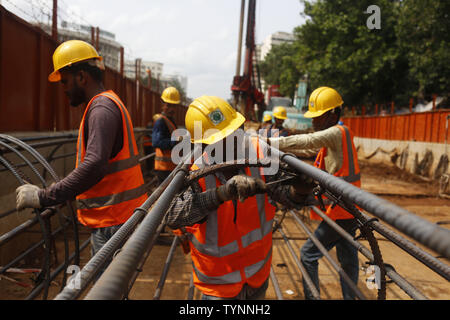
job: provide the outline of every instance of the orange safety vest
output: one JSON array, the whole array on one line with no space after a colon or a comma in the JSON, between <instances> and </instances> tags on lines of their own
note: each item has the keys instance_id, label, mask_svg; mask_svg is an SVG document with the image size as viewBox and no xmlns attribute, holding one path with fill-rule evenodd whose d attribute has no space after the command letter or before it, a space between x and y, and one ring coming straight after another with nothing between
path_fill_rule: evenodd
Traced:
<instances>
[{"instance_id":1,"label":"orange safety vest","mask_svg":"<svg viewBox=\"0 0 450 320\"><path fill-rule=\"evenodd\" d=\"M272 224L275 213L275 207L269 203L267 194L258 194L248 198L242 203L236 201L237 218L232 200L223 203L215 210L208 213L206 222L183 228L188 238L193 266L193 277L195 286L205 294L220 297L235 297L242 289L245 283L254 288L260 287L268 277L270 272L272 255ZM208 175L198 181L203 191L221 186L221 182L213 175ZM246 175L265 180L263 168L246 168ZM263 156L257 139L253 141L258 151L258 159ZM190 170L197 170L198 166L194 164Z\"/></svg>"},{"instance_id":2,"label":"orange safety vest","mask_svg":"<svg viewBox=\"0 0 450 320\"><path fill-rule=\"evenodd\" d=\"M360 175L360 171L358 163L357 154L353 141L353 134L348 127L339 125L338 126L342 134L342 144L343 160L342 167L333 175L340 178L341 178L357 187L361 187ZM331 204L326 209L326 213L332 220L345 219L354 219L353 215L349 213L338 205L335 205L333 209ZM325 163L324 159L327 153L327 148L323 147L319 152L314 163L314 166L325 171ZM322 218L313 211L311 210L310 218L314 220L322 220Z\"/></svg>"},{"instance_id":3,"label":"orange safety vest","mask_svg":"<svg viewBox=\"0 0 450 320\"><path fill-rule=\"evenodd\" d=\"M152 146L152 141L151 137L149 137L146 133L143 138L143 146Z\"/></svg>"},{"instance_id":4,"label":"orange safety vest","mask_svg":"<svg viewBox=\"0 0 450 320\"><path fill-rule=\"evenodd\" d=\"M80 125L77 146L76 168L83 162L86 150L85 147L84 126L87 112L95 98L99 96L105 96L112 100L118 107L122 115L123 147L113 159L109 159L107 172L103 179L91 188L76 197L78 219L84 225L93 228L98 228L116 225L123 223L132 215L134 209L139 206L145 201L147 197L142 174L138 159L138 151L134 135L133 128L130 116L122 101L113 91L108 90L92 98L88 104L85 111Z\"/></svg>"},{"instance_id":5,"label":"orange safety vest","mask_svg":"<svg viewBox=\"0 0 450 320\"><path fill-rule=\"evenodd\" d=\"M171 159L171 149L167 150L163 150L159 148L155 148L155 157L154 168L155 170L164 171L171 171L176 168L176 164L173 163ZM166 125L171 135L174 130L176 130L176 125L169 119L165 116L161 114L161 117L165 122Z\"/></svg>"}]
</instances>

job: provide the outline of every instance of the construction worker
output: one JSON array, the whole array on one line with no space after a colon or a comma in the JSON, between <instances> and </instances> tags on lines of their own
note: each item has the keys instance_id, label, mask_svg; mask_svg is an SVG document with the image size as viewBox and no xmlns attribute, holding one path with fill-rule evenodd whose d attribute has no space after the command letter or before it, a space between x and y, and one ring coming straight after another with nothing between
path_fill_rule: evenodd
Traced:
<instances>
[{"instance_id":1,"label":"construction worker","mask_svg":"<svg viewBox=\"0 0 450 320\"><path fill-rule=\"evenodd\" d=\"M167 87L162 93L161 98L163 103L162 107L162 111L159 117L155 122L153 129L152 138L153 146L156 152L154 164L155 172L159 183L162 183L176 166L172 161L171 156L171 150L178 142L171 139L172 132L177 129L173 116L175 115L176 108L180 102L180 95L178 91L175 87Z\"/></svg>"},{"instance_id":2,"label":"construction worker","mask_svg":"<svg viewBox=\"0 0 450 320\"><path fill-rule=\"evenodd\" d=\"M283 126L284 121L287 119L287 112L285 108L281 106L276 106L273 110L274 123L269 126L267 126L265 132L264 130L263 136L268 137L284 137L289 135L289 132Z\"/></svg>"},{"instance_id":3,"label":"construction worker","mask_svg":"<svg viewBox=\"0 0 450 320\"><path fill-rule=\"evenodd\" d=\"M353 141L353 135L348 127L338 124L340 117L343 100L337 91L328 87L319 87L310 94L308 111L303 115L311 119L315 133L294 135L288 137L274 138L268 139L273 143L278 143L279 149L283 151L293 153L299 156L306 156L311 149L312 153L320 147L320 150L313 165L358 187L361 186L359 169L356 150ZM337 256L344 270L356 285L358 278L358 264L357 249L345 240L323 220L316 229L314 234L328 250L336 246ZM319 290L318 261L323 255L309 238L301 249L301 261ZM326 208L326 214L349 233L354 235L357 225L355 217L337 205L329 204ZM341 277L341 286L344 299L354 299L355 295ZM303 281L306 299L312 299L312 294ZM311 211L311 219L322 220L318 215Z\"/></svg>"},{"instance_id":4,"label":"construction worker","mask_svg":"<svg viewBox=\"0 0 450 320\"><path fill-rule=\"evenodd\" d=\"M152 136L153 128L154 124L156 121L160 116L160 114L155 114L152 118L152 120L148 122L147 126L146 127L149 131L144 135L143 140L144 153L145 155L149 155L153 153L154 151L152 140ZM146 161L147 171L149 172L153 170L154 168L154 160L150 158L149 157Z\"/></svg>"},{"instance_id":5,"label":"construction worker","mask_svg":"<svg viewBox=\"0 0 450 320\"><path fill-rule=\"evenodd\" d=\"M263 121L259 128L260 129L265 129L271 126L272 124L272 116L269 114L265 114L263 118Z\"/></svg>"},{"instance_id":6,"label":"construction worker","mask_svg":"<svg viewBox=\"0 0 450 320\"><path fill-rule=\"evenodd\" d=\"M195 286L203 293L202 299L208 300L231 299L259 299L264 297L268 284L272 253L272 223L276 208L269 203L269 198L290 207L303 206L304 182L298 179L294 185L277 184L266 187L265 181L277 176L264 175L263 168L250 168L244 169L230 168L206 176L200 179L174 199L170 206L166 217L168 227L175 229L178 235L183 234L188 240L193 266L193 277ZM213 146L223 150L223 155L219 157L215 152L215 163L220 163L231 158L238 160L238 154L244 155L245 143L239 143L235 135L240 133L244 136L243 130L237 130L243 125L245 118L222 99L214 96L201 96L193 101L187 111L185 119L186 128L191 135L191 142L203 145L203 150ZM211 159L206 150L191 168L192 171L211 166ZM256 148L259 160L262 156L260 142L256 137L241 139L247 142L248 148ZM201 131L201 135L196 138L194 127ZM233 144L234 150L226 147L228 142Z\"/></svg>"},{"instance_id":7,"label":"construction worker","mask_svg":"<svg viewBox=\"0 0 450 320\"><path fill-rule=\"evenodd\" d=\"M58 46L53 55L54 71L47 77L50 82L60 82L69 100L71 106L85 105L83 117L79 128L75 169L60 181L44 189L35 185L27 184L16 188L16 205L18 210L25 208L39 208L51 206L76 199L78 221L91 229L91 254L95 254L133 213L134 208L139 207L146 199L143 176L138 161L138 150L135 140L131 118L124 104L113 91L104 89L103 82L104 65L102 59L90 44L79 40L69 40Z\"/></svg>"}]
</instances>

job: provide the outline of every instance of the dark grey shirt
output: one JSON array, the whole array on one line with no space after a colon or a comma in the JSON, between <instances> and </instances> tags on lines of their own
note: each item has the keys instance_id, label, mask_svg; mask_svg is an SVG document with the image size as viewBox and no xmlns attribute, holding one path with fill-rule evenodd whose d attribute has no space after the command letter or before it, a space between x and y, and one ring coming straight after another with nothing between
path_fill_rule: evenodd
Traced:
<instances>
[{"instance_id":1,"label":"dark grey shirt","mask_svg":"<svg viewBox=\"0 0 450 320\"><path fill-rule=\"evenodd\" d=\"M39 198L41 206L50 206L62 203L68 200L73 200L78 195L86 191L95 185L105 176L108 160L114 158L123 147L122 116L120 111L112 100L103 96L99 96L93 101L87 114L85 121L84 134L86 150L84 161L63 179L59 182L39 192Z\"/></svg>"}]
</instances>

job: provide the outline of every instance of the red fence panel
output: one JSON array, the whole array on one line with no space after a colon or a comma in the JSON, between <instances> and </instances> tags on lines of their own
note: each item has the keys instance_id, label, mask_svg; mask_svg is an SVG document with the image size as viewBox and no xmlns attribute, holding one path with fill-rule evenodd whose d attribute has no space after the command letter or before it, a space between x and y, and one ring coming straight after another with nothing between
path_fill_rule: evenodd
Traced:
<instances>
[{"instance_id":1,"label":"red fence panel","mask_svg":"<svg viewBox=\"0 0 450 320\"><path fill-rule=\"evenodd\" d=\"M70 107L60 83L51 83L47 81L48 74L52 72L52 54L59 44L39 28L35 27L0 6L0 132L27 131L54 131L78 129L85 107ZM104 81L105 88L115 91L124 102L130 114L135 127L144 127L156 112L161 112L161 102L159 94L144 87L136 85L135 80L122 77L119 72L106 67ZM178 125L184 125L185 107L179 107L176 112L175 119Z\"/></svg>"},{"instance_id":2,"label":"red fence panel","mask_svg":"<svg viewBox=\"0 0 450 320\"><path fill-rule=\"evenodd\" d=\"M450 110L441 110L419 113L415 113L399 115L351 117L343 118L343 122L351 128L356 137L361 137L377 139L394 140L406 140L441 143L445 142L447 116L450 116Z\"/></svg>"}]
</instances>

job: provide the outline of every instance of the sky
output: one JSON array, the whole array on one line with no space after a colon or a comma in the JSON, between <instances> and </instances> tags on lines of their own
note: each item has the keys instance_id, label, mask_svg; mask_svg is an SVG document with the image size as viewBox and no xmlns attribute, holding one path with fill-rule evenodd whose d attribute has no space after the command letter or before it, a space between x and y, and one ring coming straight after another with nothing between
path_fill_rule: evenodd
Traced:
<instances>
[{"instance_id":1,"label":"sky","mask_svg":"<svg viewBox=\"0 0 450 320\"><path fill-rule=\"evenodd\" d=\"M231 93L231 83L236 70L239 24L241 0L129 0L125 1L109 0L58 0L62 17L71 17L75 22L97 26L115 34L115 39L124 46L126 59L141 58L148 61L158 61L164 64L163 73L168 74L177 73L188 77L187 95L192 98L204 95L213 95L228 99ZM303 7L299 0L256 0L256 43L262 43L267 36L278 31L292 32L295 27L305 22L301 14ZM3 0L2 5L19 15L31 10L35 16L38 8L50 12L52 0Z\"/></svg>"}]
</instances>

